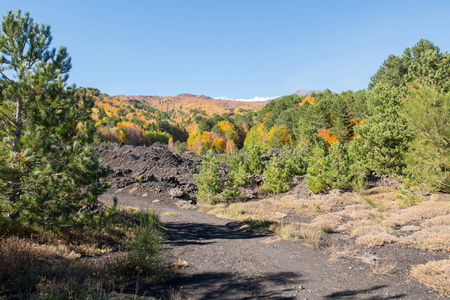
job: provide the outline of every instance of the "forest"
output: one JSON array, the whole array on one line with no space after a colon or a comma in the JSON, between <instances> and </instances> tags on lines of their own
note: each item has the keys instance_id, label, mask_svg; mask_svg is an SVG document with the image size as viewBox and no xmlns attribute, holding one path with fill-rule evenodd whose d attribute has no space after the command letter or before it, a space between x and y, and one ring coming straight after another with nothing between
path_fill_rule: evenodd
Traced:
<instances>
[{"instance_id":1,"label":"forest","mask_svg":"<svg viewBox=\"0 0 450 300\"><path fill-rule=\"evenodd\" d=\"M97 101L93 114L97 129L97 142L121 142L134 145L149 145L156 141L173 144L187 141L188 148L199 155L209 152L233 154L238 151L262 153L271 149L286 147L296 149L295 153L300 152L306 166L301 173L309 174L309 185L316 193L331 188L351 189L352 182L363 184L362 175L373 172L398 176L428 189L448 192L450 181L448 172L449 136L448 117L449 96L449 54L441 52L438 46L427 40L420 40L416 45L406 48L401 56L390 55L372 77L365 90L336 93L329 90L306 96L288 95L271 101L261 109L244 113L237 110L231 113L215 114L207 110L173 110L161 111L140 103L125 104L116 100Z\"/></svg>"}]
</instances>

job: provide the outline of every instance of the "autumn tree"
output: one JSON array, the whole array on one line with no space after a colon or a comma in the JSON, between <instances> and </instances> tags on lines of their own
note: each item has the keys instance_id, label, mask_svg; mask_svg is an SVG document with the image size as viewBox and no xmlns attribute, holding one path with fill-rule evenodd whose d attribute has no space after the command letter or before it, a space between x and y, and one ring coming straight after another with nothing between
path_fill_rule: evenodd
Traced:
<instances>
[{"instance_id":1,"label":"autumn tree","mask_svg":"<svg viewBox=\"0 0 450 300\"><path fill-rule=\"evenodd\" d=\"M10 11L3 17L0 34L0 74L2 80L0 86L0 122L2 129L2 139L0 143L0 224L9 228L14 225L55 226L59 224L80 221L84 215L79 213L82 207L96 201L98 196L104 189L97 179L105 173L100 166L96 155L88 143L92 141L95 130L91 116L91 111L94 104L91 98L81 95L73 88L65 88L72 62L65 47L58 49L50 48L52 38L49 26L36 24L27 12L24 16L19 9L16 14Z\"/></svg>"}]
</instances>

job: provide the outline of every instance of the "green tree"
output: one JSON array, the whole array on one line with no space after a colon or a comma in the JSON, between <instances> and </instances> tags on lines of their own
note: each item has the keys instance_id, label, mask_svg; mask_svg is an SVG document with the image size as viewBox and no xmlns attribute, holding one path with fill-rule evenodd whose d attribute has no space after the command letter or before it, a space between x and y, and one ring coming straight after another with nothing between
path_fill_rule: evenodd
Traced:
<instances>
[{"instance_id":1,"label":"green tree","mask_svg":"<svg viewBox=\"0 0 450 300\"><path fill-rule=\"evenodd\" d=\"M405 166L404 155L408 147L408 143L411 137L401 106L401 101L398 90L384 83L376 84L374 89L368 92L368 105L371 115L366 119L362 125L353 127L357 135L354 140L349 143L349 151L358 171L366 172L371 170L385 174L402 174Z\"/></svg>"},{"instance_id":2,"label":"green tree","mask_svg":"<svg viewBox=\"0 0 450 300\"><path fill-rule=\"evenodd\" d=\"M0 143L0 222L10 228L14 225L56 226L62 223L69 223L82 220L85 214L79 212L82 207L97 201L97 196L104 191L104 186L98 183L98 178L105 174L105 170L101 168L92 147L86 144L92 141L95 128L90 116L94 103L90 97L80 95L73 87L65 88L71 64L66 48L62 47L58 50L50 48L51 41L50 26L36 24L28 13L22 15L20 10L15 13L9 11L3 18L0 34L0 73L2 81L0 85L0 122L2 129L2 139Z\"/></svg>"},{"instance_id":3,"label":"green tree","mask_svg":"<svg viewBox=\"0 0 450 300\"><path fill-rule=\"evenodd\" d=\"M410 151L406 154L407 171L413 178L417 182L428 188L450 192L450 164L449 160L450 154L450 117L449 113L450 99L450 94L436 91L431 87L424 86L424 87L412 91L406 100L405 105L405 110L408 117L408 121L415 134L414 138L410 145Z\"/></svg>"},{"instance_id":4,"label":"green tree","mask_svg":"<svg viewBox=\"0 0 450 300\"><path fill-rule=\"evenodd\" d=\"M384 83L392 87L398 88L402 91L406 91L406 86L412 82L419 82L423 84L432 85L446 92L450 91L450 54L446 53L441 53L439 48L433 43L422 38L418 43L411 48L406 48L401 56L390 55L375 74L371 77L371 81L368 88L373 90L377 83Z\"/></svg>"},{"instance_id":5,"label":"green tree","mask_svg":"<svg viewBox=\"0 0 450 300\"><path fill-rule=\"evenodd\" d=\"M301 152L285 147L278 153L272 156L263 173L264 179L263 188L267 191L278 193L288 191L291 179L296 175L304 175L306 170L306 163Z\"/></svg>"},{"instance_id":6,"label":"green tree","mask_svg":"<svg viewBox=\"0 0 450 300\"><path fill-rule=\"evenodd\" d=\"M249 183L250 179L248 178L249 174L248 165L244 162L243 158L239 152L235 151L230 157L229 162L229 169L227 179L229 184L232 185L244 186Z\"/></svg>"},{"instance_id":7,"label":"green tree","mask_svg":"<svg viewBox=\"0 0 450 300\"><path fill-rule=\"evenodd\" d=\"M266 165L266 161L262 159L262 146L259 144L253 144L248 147L247 148L247 153L245 159L246 164L248 165L248 169L250 173L257 174L262 174L264 170Z\"/></svg>"},{"instance_id":8,"label":"green tree","mask_svg":"<svg viewBox=\"0 0 450 300\"><path fill-rule=\"evenodd\" d=\"M207 202L213 204L218 201L218 194L222 191L223 187L223 183L221 179L221 174L219 162L218 157L210 149L203 157L202 161L198 168L199 173L194 176L195 181L198 189L197 195L197 199L202 202Z\"/></svg>"},{"instance_id":9,"label":"green tree","mask_svg":"<svg viewBox=\"0 0 450 300\"><path fill-rule=\"evenodd\" d=\"M344 145L343 145L336 141L329 149L328 156L323 147L316 147L313 151L313 155L310 157L309 164L307 171L309 175L307 179L307 186L312 192L317 193L321 192L329 188L335 188L348 189L350 188L353 175L351 168L351 160Z\"/></svg>"}]
</instances>

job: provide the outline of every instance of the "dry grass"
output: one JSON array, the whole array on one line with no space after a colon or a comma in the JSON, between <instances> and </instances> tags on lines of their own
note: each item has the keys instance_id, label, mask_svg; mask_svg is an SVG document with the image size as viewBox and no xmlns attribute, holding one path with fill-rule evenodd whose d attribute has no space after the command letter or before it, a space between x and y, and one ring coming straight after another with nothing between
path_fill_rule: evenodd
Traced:
<instances>
[{"instance_id":1,"label":"dry grass","mask_svg":"<svg viewBox=\"0 0 450 300\"><path fill-rule=\"evenodd\" d=\"M168 299L169 300L181 300L188 299L190 298L185 298L181 290L176 290L172 288L169 290Z\"/></svg>"},{"instance_id":2,"label":"dry grass","mask_svg":"<svg viewBox=\"0 0 450 300\"><path fill-rule=\"evenodd\" d=\"M322 222L315 223L311 225L313 227L320 231L319 232L327 234L329 234L333 232L332 227L329 222L325 221L320 221Z\"/></svg>"},{"instance_id":3,"label":"dry grass","mask_svg":"<svg viewBox=\"0 0 450 300\"><path fill-rule=\"evenodd\" d=\"M326 214L320 215L314 218L311 223L312 226L317 228L321 228L327 233L332 232L324 229L329 226L331 231L331 228L336 227L342 222L342 217L338 215L331 213Z\"/></svg>"},{"instance_id":4,"label":"dry grass","mask_svg":"<svg viewBox=\"0 0 450 300\"><path fill-rule=\"evenodd\" d=\"M386 219L383 223L387 226L405 225L413 222L422 221L435 218L435 217L449 215L450 213L450 202L423 201L414 206L401 209L394 211L389 213Z\"/></svg>"},{"instance_id":5,"label":"dry grass","mask_svg":"<svg viewBox=\"0 0 450 300\"><path fill-rule=\"evenodd\" d=\"M168 211L168 212L163 213L162 216L179 216L179 214L175 212Z\"/></svg>"},{"instance_id":6,"label":"dry grass","mask_svg":"<svg viewBox=\"0 0 450 300\"><path fill-rule=\"evenodd\" d=\"M331 254L333 258L338 258L353 257L357 254L357 250L352 245L348 244L341 246L334 244L332 244L329 248L328 250Z\"/></svg>"},{"instance_id":7,"label":"dry grass","mask_svg":"<svg viewBox=\"0 0 450 300\"><path fill-rule=\"evenodd\" d=\"M274 198L264 199L265 200L247 202L245 203L234 203L230 205L220 204L212 206L210 205L202 205L199 211L205 212L208 214L214 215L221 218L239 221L243 221L249 218L254 219L274 221L278 221L285 217L291 208L285 207L287 202L283 202L285 206L278 205Z\"/></svg>"},{"instance_id":8,"label":"dry grass","mask_svg":"<svg viewBox=\"0 0 450 300\"><path fill-rule=\"evenodd\" d=\"M297 228L295 225L287 223L287 224L282 223L274 226L273 232L283 239L287 239L293 236Z\"/></svg>"},{"instance_id":9,"label":"dry grass","mask_svg":"<svg viewBox=\"0 0 450 300\"><path fill-rule=\"evenodd\" d=\"M355 241L355 244L359 246L370 247L380 246L392 243L398 240L397 239L396 237L387 233L380 232L382 233L375 233L362 236L358 237Z\"/></svg>"},{"instance_id":10,"label":"dry grass","mask_svg":"<svg viewBox=\"0 0 450 300\"><path fill-rule=\"evenodd\" d=\"M371 225L367 225L359 226L352 230L351 233L352 236L356 236L355 244L359 246L370 247L380 246L391 243L397 240L397 238L389 233L391 228L386 228L381 226L377 224L373 224Z\"/></svg>"},{"instance_id":11,"label":"dry grass","mask_svg":"<svg viewBox=\"0 0 450 300\"><path fill-rule=\"evenodd\" d=\"M317 229L310 226L304 226L304 225L299 227L297 231L295 233L295 237L299 239L304 240L307 244L317 248L320 244L320 239L322 235Z\"/></svg>"},{"instance_id":12,"label":"dry grass","mask_svg":"<svg viewBox=\"0 0 450 300\"><path fill-rule=\"evenodd\" d=\"M387 275L391 273L395 270L397 266L397 262L395 261L389 260L379 261L381 260L376 260L371 266L371 273L378 276L383 275Z\"/></svg>"},{"instance_id":13,"label":"dry grass","mask_svg":"<svg viewBox=\"0 0 450 300\"><path fill-rule=\"evenodd\" d=\"M450 226L450 214L445 215L439 216L438 216L424 221L421 225L423 227L445 226Z\"/></svg>"},{"instance_id":14,"label":"dry grass","mask_svg":"<svg viewBox=\"0 0 450 300\"><path fill-rule=\"evenodd\" d=\"M445 294L450 294L450 259L447 260L431 261L426 264L417 265L412 267L410 274L411 277L422 282L439 290Z\"/></svg>"},{"instance_id":15,"label":"dry grass","mask_svg":"<svg viewBox=\"0 0 450 300\"><path fill-rule=\"evenodd\" d=\"M127 284L129 280L133 280L138 274L141 279L147 276L164 277L166 272L162 265L162 259L157 253L162 240L157 218L152 212L131 212L127 210L116 214L98 224L80 227L69 227L56 234L50 231L43 231L25 238L19 238L15 236L0 238L0 293L9 297L17 298L20 291L20 298L71 299L107 299L107 293L120 283ZM141 260L144 255L149 259ZM96 257L103 257L101 261Z\"/></svg>"},{"instance_id":16,"label":"dry grass","mask_svg":"<svg viewBox=\"0 0 450 300\"><path fill-rule=\"evenodd\" d=\"M360 194L364 196L375 195L384 194L384 195L393 193L397 193L397 190L389 187L375 187L368 190L366 190L360 193Z\"/></svg>"},{"instance_id":17,"label":"dry grass","mask_svg":"<svg viewBox=\"0 0 450 300\"><path fill-rule=\"evenodd\" d=\"M400 243L408 245L412 245L420 248L429 250L434 251L445 251L450 252L450 226L435 226L424 228L406 237L399 238Z\"/></svg>"},{"instance_id":18,"label":"dry grass","mask_svg":"<svg viewBox=\"0 0 450 300\"><path fill-rule=\"evenodd\" d=\"M317 234L335 231L343 233L347 232L356 238L356 245L366 247L374 247L396 242L430 250L442 250L449 251L450 247L450 201L446 195L431 196L414 206L404 207L398 205L398 190L387 187L377 187L359 193L343 193L333 190L327 195L313 195L307 199L299 199L291 195L282 195L261 200L242 203L235 203L228 206L223 204L213 206L203 205L200 210L222 218L240 221L251 220L263 220L278 223L291 211L302 217L313 219L298 231L310 231L312 227L317 233L312 231L311 244L315 244L314 240L317 240ZM395 233L399 231L403 232L398 237ZM282 232L282 237L288 234ZM281 227L276 231L283 231Z\"/></svg>"},{"instance_id":19,"label":"dry grass","mask_svg":"<svg viewBox=\"0 0 450 300\"><path fill-rule=\"evenodd\" d=\"M173 268L179 269L183 269L187 267L190 264L187 261L183 260L181 260L180 257L177 261L172 264Z\"/></svg>"},{"instance_id":20,"label":"dry grass","mask_svg":"<svg viewBox=\"0 0 450 300\"><path fill-rule=\"evenodd\" d=\"M367 250L366 250L361 253L355 256L357 258L361 260L362 262L373 265L374 264L379 260L379 257L373 253Z\"/></svg>"},{"instance_id":21,"label":"dry grass","mask_svg":"<svg viewBox=\"0 0 450 300\"><path fill-rule=\"evenodd\" d=\"M40 246L32 241L15 237L10 237L5 239L0 240L0 282L4 285L14 288L22 286L21 279L27 273L35 274L41 269L45 267L53 261L61 257L57 252Z\"/></svg>"}]
</instances>

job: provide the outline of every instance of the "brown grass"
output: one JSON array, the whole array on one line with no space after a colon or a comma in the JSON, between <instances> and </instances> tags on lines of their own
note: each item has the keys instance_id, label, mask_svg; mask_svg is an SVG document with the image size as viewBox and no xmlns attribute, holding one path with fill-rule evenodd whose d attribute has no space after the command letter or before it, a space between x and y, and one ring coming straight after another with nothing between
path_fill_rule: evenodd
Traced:
<instances>
[{"instance_id":1,"label":"brown grass","mask_svg":"<svg viewBox=\"0 0 450 300\"><path fill-rule=\"evenodd\" d=\"M378 276L387 275L394 271L396 269L397 263L398 262L390 260L386 260L380 261L381 260L376 260L374 264L371 265L371 273Z\"/></svg>"},{"instance_id":2,"label":"brown grass","mask_svg":"<svg viewBox=\"0 0 450 300\"><path fill-rule=\"evenodd\" d=\"M447 260L431 261L425 264L417 265L412 267L410 274L411 277L422 282L439 290L445 294L450 294L450 259Z\"/></svg>"},{"instance_id":3,"label":"brown grass","mask_svg":"<svg viewBox=\"0 0 450 300\"><path fill-rule=\"evenodd\" d=\"M243 203L235 203L228 206L221 204L213 206L203 206L200 210L222 218L240 221L251 220L264 220L279 223L291 210L302 217L313 218L308 224L299 225L302 231L306 231L312 228L319 233L328 233L334 231L343 233L347 232L356 238L356 245L366 247L374 247L396 242L430 250L443 250L448 251L450 238L450 204L449 197L444 196L434 197L430 196L414 206L408 207L402 207L398 205L397 190L387 187L377 187L359 193L342 193L332 190L329 195L313 195L306 199L299 199L291 195L280 195L262 200ZM317 233L312 232L314 237L310 240L317 240ZM398 237L394 232L402 232ZM288 233L276 233L284 236ZM276 231L283 231L281 226Z\"/></svg>"},{"instance_id":4,"label":"brown grass","mask_svg":"<svg viewBox=\"0 0 450 300\"><path fill-rule=\"evenodd\" d=\"M445 251L450 252L450 226L435 226L424 228L406 237L399 238L400 243L408 245L412 245L420 248L429 250L434 251Z\"/></svg>"},{"instance_id":5,"label":"brown grass","mask_svg":"<svg viewBox=\"0 0 450 300\"><path fill-rule=\"evenodd\" d=\"M325 221L320 221L322 222L315 223L311 225L313 227L320 231L319 232L327 234L332 233L333 231L332 227L329 222Z\"/></svg>"},{"instance_id":6,"label":"brown grass","mask_svg":"<svg viewBox=\"0 0 450 300\"><path fill-rule=\"evenodd\" d=\"M297 231L295 233L295 237L299 239L304 240L307 244L317 248L320 244L320 239L322 235L317 229L310 226L304 226L304 225L299 227Z\"/></svg>"},{"instance_id":7,"label":"brown grass","mask_svg":"<svg viewBox=\"0 0 450 300\"><path fill-rule=\"evenodd\" d=\"M337 227L342 221L342 217L338 215L332 213L328 213L326 214L320 215L316 217L312 220L311 225L315 227L321 227L325 224L330 227Z\"/></svg>"},{"instance_id":8,"label":"brown grass","mask_svg":"<svg viewBox=\"0 0 450 300\"><path fill-rule=\"evenodd\" d=\"M40 246L32 241L15 237L11 237L0 240L0 282L4 285L9 286L14 289L20 287L22 284L22 279L27 273L36 274L40 270L56 259L60 258L56 251Z\"/></svg>"},{"instance_id":9,"label":"brown grass","mask_svg":"<svg viewBox=\"0 0 450 300\"><path fill-rule=\"evenodd\" d=\"M175 212L174 212L169 211L162 214L164 216L179 216L179 214Z\"/></svg>"},{"instance_id":10,"label":"brown grass","mask_svg":"<svg viewBox=\"0 0 450 300\"><path fill-rule=\"evenodd\" d=\"M395 212L390 212L387 219L383 223L387 226L405 225L414 222L419 221L423 221L437 217L446 215L450 214L450 202L423 201L414 206L396 210Z\"/></svg>"},{"instance_id":11,"label":"brown grass","mask_svg":"<svg viewBox=\"0 0 450 300\"><path fill-rule=\"evenodd\" d=\"M214 215L221 218L239 221L243 221L249 218L254 219L273 221L278 221L285 217L290 210L287 206L287 202L284 202L284 206L278 205L276 200L272 198L264 199L265 200L247 202L245 203L234 203L230 205L220 204L212 206L208 205L202 205L199 211L205 212L208 214Z\"/></svg>"},{"instance_id":12,"label":"brown grass","mask_svg":"<svg viewBox=\"0 0 450 300\"><path fill-rule=\"evenodd\" d=\"M287 239L293 236L297 228L298 227L294 225L289 223L279 223L281 224L276 224L274 227L273 232L283 239Z\"/></svg>"},{"instance_id":13,"label":"brown grass","mask_svg":"<svg viewBox=\"0 0 450 300\"><path fill-rule=\"evenodd\" d=\"M343 246L335 245L337 244L332 244L329 248L328 250L331 254L333 258L353 257L354 256L357 254L357 251L354 246L353 246L349 244L344 244Z\"/></svg>"},{"instance_id":14,"label":"brown grass","mask_svg":"<svg viewBox=\"0 0 450 300\"><path fill-rule=\"evenodd\" d=\"M172 264L173 268L179 269L183 269L187 267L190 264L187 261L183 260L181 260L180 257L177 261Z\"/></svg>"},{"instance_id":15,"label":"brown grass","mask_svg":"<svg viewBox=\"0 0 450 300\"><path fill-rule=\"evenodd\" d=\"M20 290L20 298L28 298L33 297L55 299L107 299L106 293L112 290L115 284L120 283L127 284L129 280L138 273L143 276L164 276L165 270L162 265L162 258L149 250L148 245L157 249L156 245L161 242L161 235L157 219L152 213L122 211L99 224L81 227L70 227L58 233L42 230L37 234L32 235L27 238L20 238L13 236L0 238L0 292L8 298L12 297L17 298ZM149 259L144 263L138 259L140 254L134 247L145 244L147 248L143 250ZM147 225L142 225L146 219ZM100 262L97 258L103 256Z\"/></svg>"},{"instance_id":16,"label":"brown grass","mask_svg":"<svg viewBox=\"0 0 450 300\"><path fill-rule=\"evenodd\" d=\"M377 233L373 234L370 234L359 237L355 240L356 245L360 246L369 247L381 246L383 245L392 243L396 241L397 239L396 237L387 233Z\"/></svg>"},{"instance_id":17,"label":"brown grass","mask_svg":"<svg viewBox=\"0 0 450 300\"><path fill-rule=\"evenodd\" d=\"M450 226L450 214L445 215L439 216L438 216L424 221L421 225L423 227L443 226Z\"/></svg>"},{"instance_id":18,"label":"brown grass","mask_svg":"<svg viewBox=\"0 0 450 300\"><path fill-rule=\"evenodd\" d=\"M375 187L368 190L366 190L360 193L360 194L364 196L375 195L384 194L384 195L393 193L397 193L397 190L389 187Z\"/></svg>"}]
</instances>

